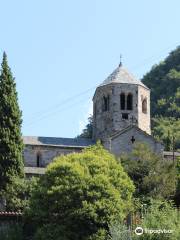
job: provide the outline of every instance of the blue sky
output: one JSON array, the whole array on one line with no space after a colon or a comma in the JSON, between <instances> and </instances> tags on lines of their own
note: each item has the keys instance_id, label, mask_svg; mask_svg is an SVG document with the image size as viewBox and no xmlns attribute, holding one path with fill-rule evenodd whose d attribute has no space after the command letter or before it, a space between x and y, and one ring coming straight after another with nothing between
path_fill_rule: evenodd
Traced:
<instances>
[{"instance_id":1,"label":"blue sky","mask_svg":"<svg viewBox=\"0 0 180 240\"><path fill-rule=\"evenodd\" d=\"M36 0L26 1L20 0L12 1L8 0L4 1L0 0L1 5L0 26L1 35L0 42L0 49L1 57L4 50L7 52L9 64L16 79L20 107L23 113L23 124L22 131L23 135L67 137L73 137L80 133L81 128L86 124L86 120L91 108L91 100L96 86L102 82L118 65L120 52L123 56L123 63L137 78L141 78L152 66L160 61L179 44L180 34L179 28L180 18L179 12L180 6L180 0L165 1L161 0L125 0L93 0L89 1L79 0Z\"/></svg>"}]
</instances>

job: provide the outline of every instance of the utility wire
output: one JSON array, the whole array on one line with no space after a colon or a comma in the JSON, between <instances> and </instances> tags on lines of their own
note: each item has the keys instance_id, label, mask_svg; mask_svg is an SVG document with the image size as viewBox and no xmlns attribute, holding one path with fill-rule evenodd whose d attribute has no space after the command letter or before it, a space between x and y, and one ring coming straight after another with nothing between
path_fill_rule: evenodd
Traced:
<instances>
[{"instance_id":1,"label":"utility wire","mask_svg":"<svg viewBox=\"0 0 180 240\"><path fill-rule=\"evenodd\" d=\"M37 112L33 115L35 116L31 118L33 119L31 122L37 119L42 117L45 118L42 116L46 115L45 116L50 114L56 110L57 111L59 111L57 110L66 104L68 104L70 101L71 103L73 99L73 102L75 98L76 99L82 96L87 94L89 92L93 90L96 90L94 89L98 86L94 87L96 86L93 87L88 89L87 90L77 94L64 100L60 103L47 108L47 109L43 111ZM27 123L29 123L28 121Z\"/></svg>"},{"instance_id":2,"label":"utility wire","mask_svg":"<svg viewBox=\"0 0 180 240\"><path fill-rule=\"evenodd\" d=\"M26 124L26 126L30 126L37 122L38 122L47 118L53 117L59 113L65 110L69 110L70 109L76 105L80 103L85 102L86 99L87 99L87 95L86 98L85 98L81 99L78 101L73 101L73 104L72 104L68 106L61 105L61 108L58 110L54 110L56 111L47 114L43 116L41 116L37 119L34 121L32 121ZM91 96L88 96L88 100L90 97Z\"/></svg>"}]
</instances>

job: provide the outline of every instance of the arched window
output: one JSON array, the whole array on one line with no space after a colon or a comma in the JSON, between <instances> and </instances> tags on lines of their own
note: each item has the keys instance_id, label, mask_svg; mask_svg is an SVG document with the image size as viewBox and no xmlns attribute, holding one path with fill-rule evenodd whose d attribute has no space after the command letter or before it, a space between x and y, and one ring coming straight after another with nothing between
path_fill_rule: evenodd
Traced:
<instances>
[{"instance_id":1,"label":"arched window","mask_svg":"<svg viewBox=\"0 0 180 240\"><path fill-rule=\"evenodd\" d=\"M103 100L103 111L109 111L109 94L106 98L104 95Z\"/></svg>"},{"instance_id":2,"label":"arched window","mask_svg":"<svg viewBox=\"0 0 180 240\"><path fill-rule=\"evenodd\" d=\"M125 110L125 95L126 94L122 93L120 95L120 102L121 110Z\"/></svg>"},{"instance_id":3,"label":"arched window","mask_svg":"<svg viewBox=\"0 0 180 240\"><path fill-rule=\"evenodd\" d=\"M146 114L147 112L147 98L145 98L144 100L143 98L142 105L142 112Z\"/></svg>"},{"instance_id":4,"label":"arched window","mask_svg":"<svg viewBox=\"0 0 180 240\"><path fill-rule=\"evenodd\" d=\"M37 167L41 167L42 165L42 157L41 153L37 153L36 160L36 165Z\"/></svg>"},{"instance_id":5,"label":"arched window","mask_svg":"<svg viewBox=\"0 0 180 240\"><path fill-rule=\"evenodd\" d=\"M133 108L133 96L130 92L127 97L127 110L132 110Z\"/></svg>"}]
</instances>

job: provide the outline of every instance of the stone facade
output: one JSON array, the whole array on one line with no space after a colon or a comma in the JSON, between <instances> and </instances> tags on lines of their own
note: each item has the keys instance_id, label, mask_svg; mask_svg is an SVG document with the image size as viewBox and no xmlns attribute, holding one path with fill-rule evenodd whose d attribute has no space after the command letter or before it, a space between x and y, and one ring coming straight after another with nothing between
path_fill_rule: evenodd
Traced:
<instances>
[{"instance_id":1,"label":"stone facade","mask_svg":"<svg viewBox=\"0 0 180 240\"><path fill-rule=\"evenodd\" d=\"M26 145L24 152L25 166L28 167L45 167L56 157L62 155L64 155L75 152L79 152L83 149L81 148L73 148L54 146L46 146L42 145L36 146L30 145Z\"/></svg>"},{"instance_id":2,"label":"stone facade","mask_svg":"<svg viewBox=\"0 0 180 240\"><path fill-rule=\"evenodd\" d=\"M163 154L163 145L159 142L158 142L150 135L143 131L139 128L135 126L129 126L129 127L121 131L110 138L109 141L105 142L104 144L106 148L107 149L112 153L117 156L121 156L120 155L125 153L129 153L133 150L134 146L138 143L144 143L148 145L149 145L152 150L153 151L159 154Z\"/></svg>"}]
</instances>

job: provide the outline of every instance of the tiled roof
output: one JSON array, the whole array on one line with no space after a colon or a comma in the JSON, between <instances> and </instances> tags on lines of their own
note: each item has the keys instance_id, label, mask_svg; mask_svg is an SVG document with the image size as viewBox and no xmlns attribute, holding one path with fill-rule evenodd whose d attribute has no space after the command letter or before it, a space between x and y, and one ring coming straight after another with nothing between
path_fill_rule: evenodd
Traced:
<instances>
[{"instance_id":1,"label":"tiled roof","mask_svg":"<svg viewBox=\"0 0 180 240\"><path fill-rule=\"evenodd\" d=\"M21 216L22 214L22 212L10 212L2 211L4 212L0 212L0 216Z\"/></svg>"},{"instance_id":2,"label":"tiled roof","mask_svg":"<svg viewBox=\"0 0 180 240\"><path fill-rule=\"evenodd\" d=\"M45 145L54 146L71 147L86 147L94 144L94 141L90 139L80 138L65 138L49 137L31 136L24 136L23 139L24 144L27 145Z\"/></svg>"},{"instance_id":3,"label":"tiled roof","mask_svg":"<svg viewBox=\"0 0 180 240\"><path fill-rule=\"evenodd\" d=\"M144 85L141 81L136 79L132 74L128 72L128 70L121 65L119 65L103 82L103 83L98 86L103 86L108 84L117 83L126 83L131 84L140 85L146 88L148 87Z\"/></svg>"}]
</instances>

